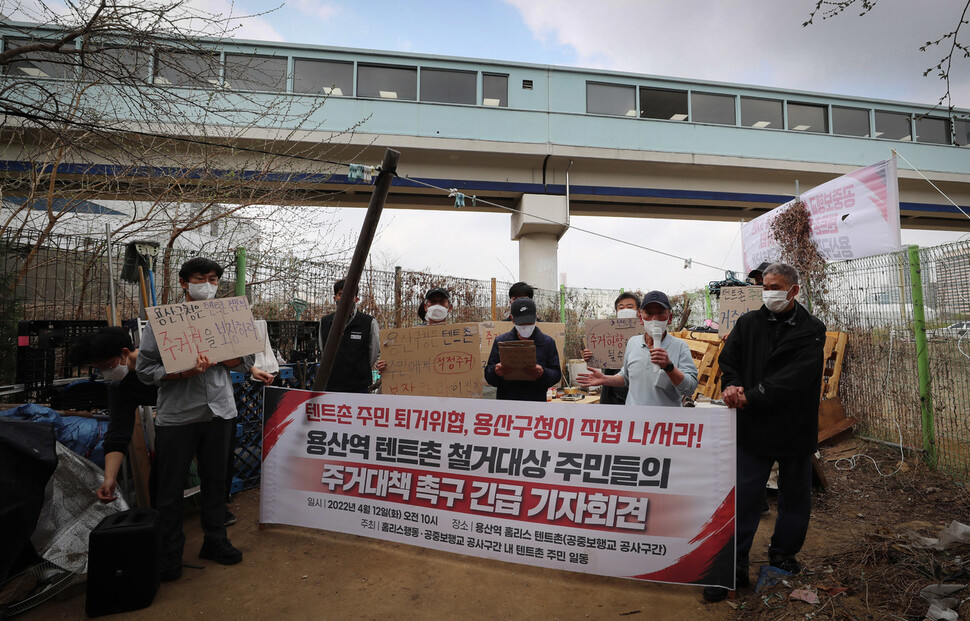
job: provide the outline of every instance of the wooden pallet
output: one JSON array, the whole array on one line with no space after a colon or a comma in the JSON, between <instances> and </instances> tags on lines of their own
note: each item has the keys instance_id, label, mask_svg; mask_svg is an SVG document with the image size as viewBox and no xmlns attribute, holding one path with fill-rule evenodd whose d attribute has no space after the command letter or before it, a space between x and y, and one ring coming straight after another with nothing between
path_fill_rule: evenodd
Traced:
<instances>
[{"instance_id":1,"label":"wooden pallet","mask_svg":"<svg viewBox=\"0 0 970 621\"><path fill-rule=\"evenodd\" d=\"M831 399L837 397L839 384L847 341L847 334L843 332L826 332L826 340L824 348L824 360L821 399Z\"/></svg>"}]
</instances>

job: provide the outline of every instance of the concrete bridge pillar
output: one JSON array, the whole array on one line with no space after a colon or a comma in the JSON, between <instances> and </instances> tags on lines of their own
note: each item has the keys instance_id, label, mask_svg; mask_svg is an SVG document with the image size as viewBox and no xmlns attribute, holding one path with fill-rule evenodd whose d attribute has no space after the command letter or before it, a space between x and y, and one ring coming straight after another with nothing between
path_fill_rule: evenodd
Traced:
<instances>
[{"instance_id":1,"label":"concrete bridge pillar","mask_svg":"<svg viewBox=\"0 0 970 621\"><path fill-rule=\"evenodd\" d=\"M511 225L511 239L519 242L519 279L535 287L543 289L558 289L558 241L568 229L568 204L566 196L523 194L518 205L518 212L512 214Z\"/></svg>"}]
</instances>

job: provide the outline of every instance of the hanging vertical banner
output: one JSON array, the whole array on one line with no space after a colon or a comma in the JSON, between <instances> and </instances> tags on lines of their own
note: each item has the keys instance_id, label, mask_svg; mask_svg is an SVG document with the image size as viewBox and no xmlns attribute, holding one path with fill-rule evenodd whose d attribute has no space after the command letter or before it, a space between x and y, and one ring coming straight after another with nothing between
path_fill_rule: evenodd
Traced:
<instances>
[{"instance_id":1,"label":"hanging vertical banner","mask_svg":"<svg viewBox=\"0 0 970 621\"><path fill-rule=\"evenodd\" d=\"M838 260L863 257L897 251L901 248L897 175L896 162L894 158L852 172L802 193L801 198L810 214L813 238L825 260ZM795 203L794 199L742 225L744 271L748 272L765 261L771 262L780 259L780 251L771 229L773 220Z\"/></svg>"},{"instance_id":2,"label":"hanging vertical banner","mask_svg":"<svg viewBox=\"0 0 970 621\"><path fill-rule=\"evenodd\" d=\"M735 411L727 408L626 407L609 409L562 404L390 395L324 393L267 387L265 391L265 426L263 438L260 521L330 530L491 559L594 574L673 583L734 587Z\"/></svg>"}]
</instances>

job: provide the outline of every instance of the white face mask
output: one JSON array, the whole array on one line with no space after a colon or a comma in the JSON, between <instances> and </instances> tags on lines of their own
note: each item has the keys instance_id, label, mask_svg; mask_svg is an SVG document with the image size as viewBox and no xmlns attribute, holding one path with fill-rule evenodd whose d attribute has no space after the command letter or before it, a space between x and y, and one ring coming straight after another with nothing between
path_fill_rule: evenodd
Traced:
<instances>
[{"instance_id":1,"label":"white face mask","mask_svg":"<svg viewBox=\"0 0 970 621\"><path fill-rule=\"evenodd\" d=\"M193 300L208 300L214 298L218 289L218 285L209 283L188 283L188 292Z\"/></svg>"},{"instance_id":2,"label":"white face mask","mask_svg":"<svg viewBox=\"0 0 970 621\"><path fill-rule=\"evenodd\" d=\"M524 338L529 338L533 333L535 329L535 324L531 324L529 325L515 325L515 329L520 336Z\"/></svg>"},{"instance_id":3,"label":"white face mask","mask_svg":"<svg viewBox=\"0 0 970 621\"><path fill-rule=\"evenodd\" d=\"M120 381L126 376L129 370L127 364L123 363L111 369L107 370L102 370L101 374L104 379L110 381Z\"/></svg>"},{"instance_id":4,"label":"white face mask","mask_svg":"<svg viewBox=\"0 0 970 621\"><path fill-rule=\"evenodd\" d=\"M791 288L786 291L778 291L766 290L762 292L763 303L771 312L778 313L784 311L789 303L787 296Z\"/></svg>"},{"instance_id":5,"label":"white face mask","mask_svg":"<svg viewBox=\"0 0 970 621\"><path fill-rule=\"evenodd\" d=\"M616 315L618 319L632 319L637 317L637 311L638 310L634 309L625 308L617 310Z\"/></svg>"},{"instance_id":6,"label":"white face mask","mask_svg":"<svg viewBox=\"0 0 970 621\"><path fill-rule=\"evenodd\" d=\"M667 322L662 320L643 320L645 332L652 337L655 347L659 347L662 336L667 326Z\"/></svg>"},{"instance_id":7,"label":"white face mask","mask_svg":"<svg viewBox=\"0 0 970 621\"><path fill-rule=\"evenodd\" d=\"M427 310L426 315L429 321L438 322L443 321L448 315L448 308L442 305L432 305Z\"/></svg>"}]
</instances>

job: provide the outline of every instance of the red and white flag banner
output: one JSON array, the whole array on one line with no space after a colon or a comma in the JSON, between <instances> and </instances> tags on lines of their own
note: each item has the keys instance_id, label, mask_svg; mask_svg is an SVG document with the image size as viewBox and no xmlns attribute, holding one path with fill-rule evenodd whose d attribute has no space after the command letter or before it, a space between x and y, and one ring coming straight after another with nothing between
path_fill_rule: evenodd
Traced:
<instances>
[{"instance_id":1,"label":"red and white flag banner","mask_svg":"<svg viewBox=\"0 0 970 621\"><path fill-rule=\"evenodd\" d=\"M896 160L892 158L839 177L801 194L801 198L810 214L813 238L825 260L838 260L864 257L896 251L901 249L899 201ZM780 259L780 251L771 228L773 220L795 203L794 199L742 225L742 238L745 274L765 261L772 262Z\"/></svg>"},{"instance_id":2,"label":"red and white flag banner","mask_svg":"<svg viewBox=\"0 0 970 621\"><path fill-rule=\"evenodd\" d=\"M673 583L734 587L735 459L735 411L728 408L594 407L575 404L318 392L266 388L260 522L298 525L381 539L474 556L578 572Z\"/></svg>"}]
</instances>

